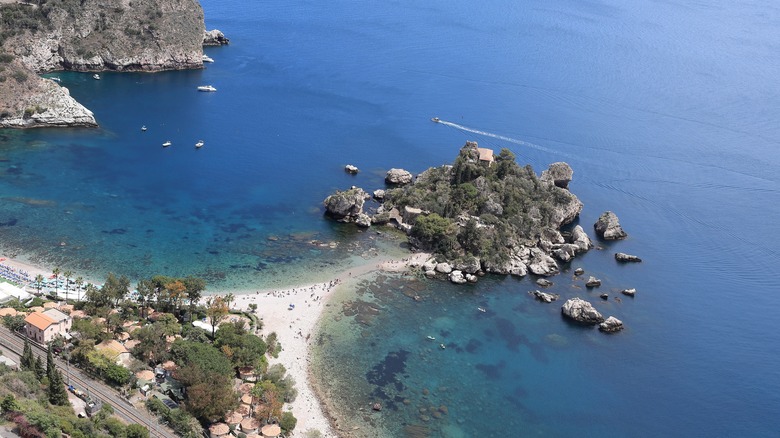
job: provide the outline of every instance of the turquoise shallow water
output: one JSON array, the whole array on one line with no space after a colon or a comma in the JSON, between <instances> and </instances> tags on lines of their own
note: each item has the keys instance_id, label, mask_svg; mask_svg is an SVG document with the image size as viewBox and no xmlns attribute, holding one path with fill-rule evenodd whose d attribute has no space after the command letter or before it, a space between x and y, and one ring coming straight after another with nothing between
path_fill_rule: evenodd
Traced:
<instances>
[{"instance_id":1,"label":"turquoise shallow water","mask_svg":"<svg viewBox=\"0 0 780 438\"><path fill-rule=\"evenodd\" d=\"M516 435L689 436L774 436L780 428L777 299L779 258L773 236L780 217L780 124L778 7L767 0L747 3L520 1L474 5L463 1L358 3L266 2L262 6L230 0L204 1L208 28L221 28L231 39L231 46L205 50L216 62L202 71L103 75L101 82L77 73L60 74L70 92L97 114L100 130L48 130L0 132L0 243L4 253L101 277L110 269L137 278L158 273L205 276L212 288L256 289L329 276L378 245L371 234L323 220L321 201L330 191L355 184L370 190L381 187L383 174L391 166L417 171L451 161L466 139L497 149L507 147L538 171L555 161L568 161L576 173L570 189L586 203L579 222L588 230L603 210L615 210L630 236L626 241L605 244L573 263L603 280L605 292L636 286L638 298L617 303L588 296L600 310L624 320L628 329L615 337L566 325L557 307L540 305L527 297L530 281L489 277L474 287L454 288L443 282L414 282L424 302L392 298L404 285L391 280L342 292L348 302L355 292L381 309L369 327L334 313L323 321L322 377L338 383L327 391L346 413L361 421L357 409L384 395L390 400L381 415L366 414L390 436L403 436L402 425L420 423L421 388L428 388L431 402L446 404L451 414L425 423L434 436ZM587 294L567 274L555 278L554 291L565 297ZM390 390L380 370L383 363L405 365L397 378L403 388ZM642 265L617 266L611 256L617 250L642 256ZM454 345L440 352L424 343L428 331ZM429 122L433 116L462 125L470 131ZM362 169L355 178L342 172L348 162ZM195 86L213 83L217 93L197 93ZM410 405L392 403L397 391L409 397ZM475 314L477 304L491 309L486 315Z\"/></svg>"}]
</instances>

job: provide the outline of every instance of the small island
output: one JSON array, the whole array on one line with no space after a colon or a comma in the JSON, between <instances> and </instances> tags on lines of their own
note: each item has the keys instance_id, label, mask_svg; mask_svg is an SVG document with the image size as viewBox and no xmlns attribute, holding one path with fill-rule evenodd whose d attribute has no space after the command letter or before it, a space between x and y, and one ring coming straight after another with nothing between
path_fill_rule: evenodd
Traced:
<instances>
[{"instance_id":1,"label":"small island","mask_svg":"<svg viewBox=\"0 0 780 438\"><path fill-rule=\"evenodd\" d=\"M413 179L409 172L391 168L385 181L392 187L384 191L380 205L369 214L363 210L364 202L371 198L363 189L356 187L329 196L325 201L327 215L343 222L353 222L360 226L389 224L405 232L414 248L435 253L437 259L424 265L425 272L447 273L453 282L477 281L475 276L485 272L501 274L551 276L560 272L559 264L571 261L576 255L592 247L592 242L579 224L568 231L561 229L579 216L584 204L567 189L574 171L565 163L554 163L538 177L530 165L520 166L510 150L504 149L497 155L490 149L480 148L476 142L467 142L461 149L453 164L428 169Z\"/></svg>"}]
</instances>

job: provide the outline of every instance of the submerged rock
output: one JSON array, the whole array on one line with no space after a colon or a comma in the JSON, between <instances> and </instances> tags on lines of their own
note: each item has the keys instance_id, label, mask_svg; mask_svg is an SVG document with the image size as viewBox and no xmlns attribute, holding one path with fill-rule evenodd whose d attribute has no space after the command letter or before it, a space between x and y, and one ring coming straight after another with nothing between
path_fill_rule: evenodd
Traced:
<instances>
[{"instance_id":1,"label":"submerged rock","mask_svg":"<svg viewBox=\"0 0 780 438\"><path fill-rule=\"evenodd\" d=\"M538 290L530 291L528 293L533 296L538 300L546 303L550 303L557 300L559 297L559 295L542 292Z\"/></svg>"},{"instance_id":2,"label":"submerged rock","mask_svg":"<svg viewBox=\"0 0 780 438\"><path fill-rule=\"evenodd\" d=\"M548 287L553 285L553 282L544 278L541 278L536 280L536 284L542 287Z\"/></svg>"},{"instance_id":3,"label":"submerged rock","mask_svg":"<svg viewBox=\"0 0 780 438\"><path fill-rule=\"evenodd\" d=\"M614 255L616 256L615 257L616 261L624 263L635 262L633 263L642 262L642 259L634 255L619 252Z\"/></svg>"},{"instance_id":4,"label":"submerged rock","mask_svg":"<svg viewBox=\"0 0 780 438\"><path fill-rule=\"evenodd\" d=\"M606 240L615 240L627 238L627 233L623 230L615 213L607 211L602 214L594 225L595 230L598 236L599 236Z\"/></svg>"},{"instance_id":5,"label":"submerged rock","mask_svg":"<svg viewBox=\"0 0 780 438\"><path fill-rule=\"evenodd\" d=\"M595 324L604 322L604 317L594 308L592 304L577 297L575 297L566 301L562 307L562 314L567 317L577 322L588 324Z\"/></svg>"},{"instance_id":6,"label":"submerged rock","mask_svg":"<svg viewBox=\"0 0 780 438\"><path fill-rule=\"evenodd\" d=\"M618 319L613 316L610 316L603 322L599 324L599 330L606 333L612 333L620 331L624 328L622 321Z\"/></svg>"}]
</instances>

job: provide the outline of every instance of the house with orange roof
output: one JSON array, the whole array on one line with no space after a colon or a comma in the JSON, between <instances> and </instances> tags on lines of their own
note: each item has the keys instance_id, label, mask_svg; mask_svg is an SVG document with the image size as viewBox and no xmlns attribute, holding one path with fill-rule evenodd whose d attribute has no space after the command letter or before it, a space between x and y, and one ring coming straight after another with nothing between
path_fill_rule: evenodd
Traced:
<instances>
[{"instance_id":1,"label":"house with orange roof","mask_svg":"<svg viewBox=\"0 0 780 438\"><path fill-rule=\"evenodd\" d=\"M130 354L126 347L117 341L115 340L107 340L95 346L95 348L111 359L114 360L117 365L124 365L126 361L130 359Z\"/></svg>"},{"instance_id":2,"label":"house with orange roof","mask_svg":"<svg viewBox=\"0 0 780 438\"><path fill-rule=\"evenodd\" d=\"M57 336L70 337L69 332L72 325L72 318L56 309L49 309L43 312L33 312L27 315L25 319L25 329L27 337L42 344L46 344Z\"/></svg>"}]
</instances>

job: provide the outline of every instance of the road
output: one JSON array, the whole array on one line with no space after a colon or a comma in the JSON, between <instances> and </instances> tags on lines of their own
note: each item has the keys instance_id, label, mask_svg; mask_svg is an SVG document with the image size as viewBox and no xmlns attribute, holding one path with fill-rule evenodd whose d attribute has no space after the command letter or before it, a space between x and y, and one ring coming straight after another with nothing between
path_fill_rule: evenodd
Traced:
<instances>
[{"instance_id":1,"label":"road","mask_svg":"<svg viewBox=\"0 0 780 438\"><path fill-rule=\"evenodd\" d=\"M147 411L137 409L114 389L87 376L77 368L73 367L68 371L68 366L62 359L54 357L57 368L63 373L63 378L67 381L69 376L71 385L88 393L91 397L99 399L101 402L110 404L114 409L116 415L125 420L130 424L135 423L146 426L150 432L150 437L157 438L174 438L178 437L169 428L159 425L156 417L152 417ZM23 352L24 338L20 335L14 334L5 327L0 327L0 343L4 348L5 354L15 355L17 361ZM37 344L30 342L35 356L40 356L45 364L47 351Z\"/></svg>"}]
</instances>

